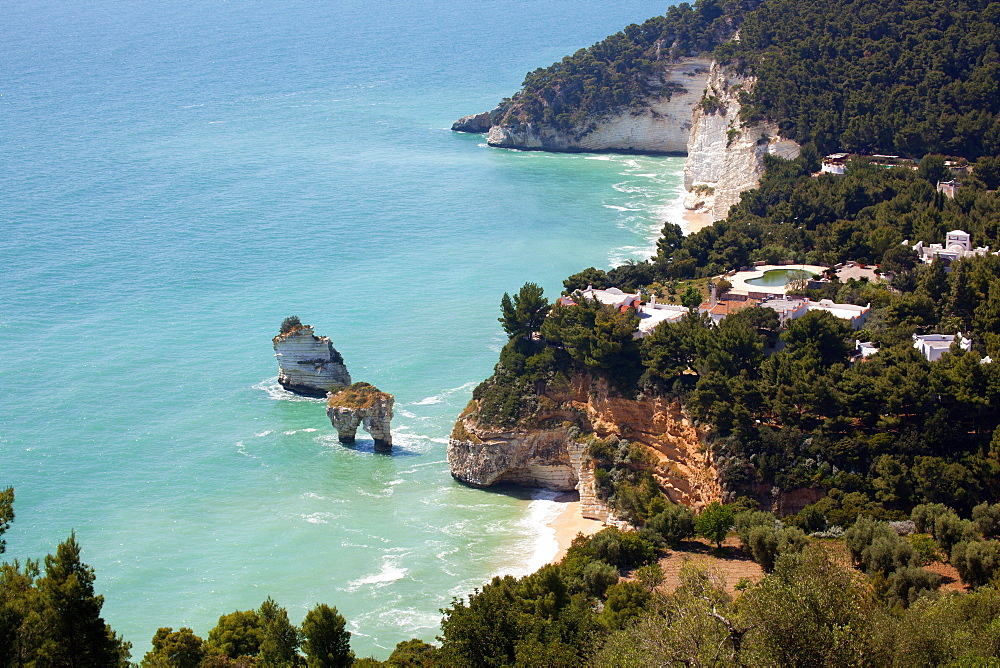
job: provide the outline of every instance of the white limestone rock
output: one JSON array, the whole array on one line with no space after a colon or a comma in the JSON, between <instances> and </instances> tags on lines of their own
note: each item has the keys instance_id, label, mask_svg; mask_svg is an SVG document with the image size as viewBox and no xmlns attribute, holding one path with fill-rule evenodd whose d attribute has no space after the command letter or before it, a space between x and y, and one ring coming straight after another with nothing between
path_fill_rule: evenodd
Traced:
<instances>
[{"instance_id":1,"label":"white limestone rock","mask_svg":"<svg viewBox=\"0 0 1000 668\"><path fill-rule=\"evenodd\" d=\"M740 193L758 186L763 171L763 156L769 154L791 159L798 157L800 148L794 141L782 138L776 125L772 123L756 123L745 125L739 120L740 106L738 97L740 89L748 90L754 83L753 78L744 78L731 69L713 62L704 97L715 104L695 106L685 165L684 183L688 194L684 202L685 209L705 212L712 221L726 218L730 207L739 201Z\"/></svg>"},{"instance_id":2,"label":"white limestone rock","mask_svg":"<svg viewBox=\"0 0 1000 668\"><path fill-rule=\"evenodd\" d=\"M490 128L487 141L489 145L497 147L557 151L628 151L632 152L686 154L692 119L692 113L706 85L712 61L701 58L684 58L669 66L662 78L664 84L670 86L673 91L669 96L646 99L640 104L613 115L587 121L587 127L579 127L563 132L548 128L541 128L528 124L520 127L502 122Z\"/></svg>"},{"instance_id":3,"label":"white limestone rock","mask_svg":"<svg viewBox=\"0 0 1000 668\"><path fill-rule=\"evenodd\" d=\"M273 345L279 368L278 381L286 390L307 396L324 397L331 391L336 391L351 384L351 378L341 354L333 347L329 337L315 337L312 326L298 326L289 331L272 338Z\"/></svg>"}]
</instances>

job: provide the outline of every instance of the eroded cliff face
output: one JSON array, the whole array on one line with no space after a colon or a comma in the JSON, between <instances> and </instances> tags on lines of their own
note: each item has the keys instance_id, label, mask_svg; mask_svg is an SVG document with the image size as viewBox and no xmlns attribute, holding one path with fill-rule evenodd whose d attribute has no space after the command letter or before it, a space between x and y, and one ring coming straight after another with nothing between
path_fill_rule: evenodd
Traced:
<instances>
[{"instance_id":1,"label":"eroded cliff face","mask_svg":"<svg viewBox=\"0 0 1000 668\"><path fill-rule=\"evenodd\" d=\"M497 147L557 151L627 151L631 152L685 154L692 125L692 113L706 85L712 60L699 58L685 58L669 66L661 78L664 85L672 92L668 95L643 100L639 104L617 114L598 119L588 120L585 126L574 127L564 131L513 121L517 108L513 107L507 117L490 127L487 141L489 145Z\"/></svg>"},{"instance_id":2,"label":"eroded cliff face","mask_svg":"<svg viewBox=\"0 0 1000 668\"><path fill-rule=\"evenodd\" d=\"M722 493L710 452L702 446L702 435L684 415L678 402L655 396L636 400L615 396L606 383L582 374L574 378L571 388L561 393L549 391L539 400L540 409L530 424L511 430L501 430L478 424L477 418L478 404L474 399L457 421L450 439L447 456L452 475L463 482L483 487L504 482L560 490L579 490L584 517L609 520L610 510L596 497L592 464L585 456L584 435L591 433L603 438L614 435L647 446L660 462L654 477L671 500L697 508L721 498Z\"/></svg>"},{"instance_id":3,"label":"eroded cliff face","mask_svg":"<svg viewBox=\"0 0 1000 668\"><path fill-rule=\"evenodd\" d=\"M333 346L329 337L316 337L311 326L301 326L273 338L272 342L279 368L278 382L287 390L308 396L325 397L328 392L335 391L351 384L351 378L341 355Z\"/></svg>"},{"instance_id":4,"label":"eroded cliff face","mask_svg":"<svg viewBox=\"0 0 1000 668\"><path fill-rule=\"evenodd\" d=\"M695 108L688 146L684 177L685 188L688 192L684 204L687 209L704 213L710 222L726 218L730 207L739 201L740 193L758 186L764 168L762 159L769 153L789 160L799 156L799 146L795 142L781 137L777 126L772 123L743 124L739 118L740 109L739 92L753 86L754 78L743 78L730 68L713 64L707 81L704 102Z\"/></svg>"}]
</instances>

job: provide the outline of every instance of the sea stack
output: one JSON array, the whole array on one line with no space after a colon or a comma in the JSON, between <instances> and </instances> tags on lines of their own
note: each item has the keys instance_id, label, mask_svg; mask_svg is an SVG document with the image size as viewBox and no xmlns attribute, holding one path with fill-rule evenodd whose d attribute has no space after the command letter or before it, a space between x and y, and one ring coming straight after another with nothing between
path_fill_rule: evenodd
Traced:
<instances>
[{"instance_id":1,"label":"sea stack","mask_svg":"<svg viewBox=\"0 0 1000 668\"><path fill-rule=\"evenodd\" d=\"M341 355L333 346L329 338L315 336L311 326L301 324L297 317L291 316L282 323L281 332L272 341L279 368L278 382L287 390L302 395L317 397L326 397L329 392L335 392L351 384L351 378Z\"/></svg>"},{"instance_id":2,"label":"sea stack","mask_svg":"<svg viewBox=\"0 0 1000 668\"><path fill-rule=\"evenodd\" d=\"M390 422L393 416L394 396L383 392L368 383L359 382L330 396L327 403L327 413L333 427L337 429L340 442L353 445L359 425L363 425L374 441L374 449L378 452L391 452L392 442L390 430Z\"/></svg>"}]
</instances>

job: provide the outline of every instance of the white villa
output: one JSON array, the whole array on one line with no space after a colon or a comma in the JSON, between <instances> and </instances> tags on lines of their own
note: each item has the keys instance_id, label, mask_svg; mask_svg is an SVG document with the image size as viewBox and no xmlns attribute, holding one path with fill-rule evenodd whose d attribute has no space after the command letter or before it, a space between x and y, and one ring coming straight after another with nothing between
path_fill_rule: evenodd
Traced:
<instances>
[{"instance_id":1,"label":"white villa","mask_svg":"<svg viewBox=\"0 0 1000 668\"><path fill-rule=\"evenodd\" d=\"M911 247L917 252L923 262L930 265L935 258L940 258L948 264L958 259L986 254L990 252L989 246L973 248L970 234L961 230L952 230L946 234L946 240L944 244L930 244L925 247L921 240ZM908 245L907 241L902 242Z\"/></svg>"},{"instance_id":2,"label":"white villa","mask_svg":"<svg viewBox=\"0 0 1000 668\"><path fill-rule=\"evenodd\" d=\"M879 352L879 348L871 342L863 342L856 339L855 354L863 358L866 358Z\"/></svg>"},{"instance_id":3,"label":"white villa","mask_svg":"<svg viewBox=\"0 0 1000 668\"><path fill-rule=\"evenodd\" d=\"M602 291L589 286L586 290L580 291L580 297L587 299L595 299L603 304L615 307L623 311L629 308L635 308L640 321L636 337L640 338L649 334L660 323L680 320L688 311L686 307L678 305L657 303L655 294L648 303L642 303L642 293L631 294L614 287Z\"/></svg>"},{"instance_id":4,"label":"white villa","mask_svg":"<svg viewBox=\"0 0 1000 668\"><path fill-rule=\"evenodd\" d=\"M816 302L806 299L794 299L785 297L767 299L758 305L763 308L770 308L778 313L779 321L784 325L789 321L800 317L811 311L826 311L838 318L849 321L852 330L859 330L867 319L870 311L870 304L862 307L850 304L839 304L827 299Z\"/></svg>"},{"instance_id":5,"label":"white villa","mask_svg":"<svg viewBox=\"0 0 1000 668\"><path fill-rule=\"evenodd\" d=\"M952 345L957 339L960 349L967 351L971 350L972 341L965 338L960 331L957 335L943 335L939 334L921 335L913 334L914 347L922 353L928 361L933 362L939 360L943 354L950 351Z\"/></svg>"}]
</instances>

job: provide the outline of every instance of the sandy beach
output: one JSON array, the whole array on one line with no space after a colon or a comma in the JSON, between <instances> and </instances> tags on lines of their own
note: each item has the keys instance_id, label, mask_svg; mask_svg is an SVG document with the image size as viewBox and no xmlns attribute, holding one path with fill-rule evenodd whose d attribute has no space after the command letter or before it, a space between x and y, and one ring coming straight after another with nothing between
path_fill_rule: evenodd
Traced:
<instances>
[{"instance_id":1,"label":"sandy beach","mask_svg":"<svg viewBox=\"0 0 1000 668\"><path fill-rule=\"evenodd\" d=\"M681 217L684 222L684 227L688 234L697 232L710 225L714 222L709 214L703 212L684 209Z\"/></svg>"},{"instance_id":2,"label":"sandy beach","mask_svg":"<svg viewBox=\"0 0 1000 668\"><path fill-rule=\"evenodd\" d=\"M550 563L555 563L562 559L577 534L582 533L589 536L601 530L605 526L601 521L582 518L580 510L580 504L577 493L570 493L556 499L564 505L560 512L547 523L548 527L554 530L556 540L558 544L558 551Z\"/></svg>"}]
</instances>

